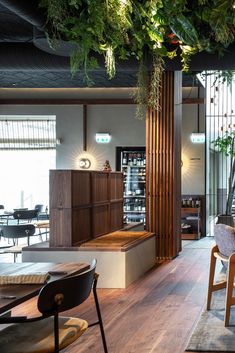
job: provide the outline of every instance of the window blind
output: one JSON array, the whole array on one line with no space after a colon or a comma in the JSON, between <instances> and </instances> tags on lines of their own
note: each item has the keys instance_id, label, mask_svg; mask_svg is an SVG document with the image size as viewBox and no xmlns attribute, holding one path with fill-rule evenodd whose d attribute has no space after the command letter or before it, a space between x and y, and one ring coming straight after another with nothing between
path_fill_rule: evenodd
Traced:
<instances>
[{"instance_id":1,"label":"window blind","mask_svg":"<svg viewBox=\"0 0 235 353\"><path fill-rule=\"evenodd\" d=\"M56 145L56 131L55 127L56 121L55 119L2 119L0 122L0 150L28 150L55 149Z\"/></svg>"}]
</instances>

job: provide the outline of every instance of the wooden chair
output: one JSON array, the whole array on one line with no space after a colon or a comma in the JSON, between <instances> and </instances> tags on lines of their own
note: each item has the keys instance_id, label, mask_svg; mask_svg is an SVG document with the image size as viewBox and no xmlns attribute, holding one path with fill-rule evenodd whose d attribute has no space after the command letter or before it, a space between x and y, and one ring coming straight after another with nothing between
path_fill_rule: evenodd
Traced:
<instances>
[{"instance_id":1,"label":"wooden chair","mask_svg":"<svg viewBox=\"0 0 235 353\"><path fill-rule=\"evenodd\" d=\"M77 275L54 281L47 283L41 290L39 294L37 303L38 309L41 315L33 318L21 317L0 317L0 324L6 324L13 323L13 325L7 327L0 331L0 341L1 353L17 353L21 352L34 353L56 353L68 346L80 337L85 331L89 327L99 324L103 343L104 352L108 353L103 325L101 315L96 289L98 276L95 272L96 264L96 260L94 260L91 265L89 270ZM78 306L88 298L93 287L94 296L96 309L98 318L98 321L88 325L87 321L73 317L63 317L58 314L62 312Z\"/></svg>"},{"instance_id":2,"label":"wooden chair","mask_svg":"<svg viewBox=\"0 0 235 353\"><path fill-rule=\"evenodd\" d=\"M233 295L234 282L235 270L235 229L229 226L223 224L215 225L215 229L214 233L215 237L216 245L212 248L211 253L210 265L209 276L208 293L207 300L207 310L210 310L212 295L213 292L226 288L225 309L225 315L224 320L225 326L229 326L231 306L235 304L235 298ZM219 282L214 283L216 264L217 259L219 259L227 270L227 274L225 279Z\"/></svg>"}]
</instances>

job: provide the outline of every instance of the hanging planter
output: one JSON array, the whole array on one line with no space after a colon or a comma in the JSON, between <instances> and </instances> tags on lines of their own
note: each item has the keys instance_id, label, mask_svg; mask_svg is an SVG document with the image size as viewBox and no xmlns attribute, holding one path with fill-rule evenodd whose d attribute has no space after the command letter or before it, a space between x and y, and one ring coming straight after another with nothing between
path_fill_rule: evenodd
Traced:
<instances>
[{"instance_id":1,"label":"hanging planter","mask_svg":"<svg viewBox=\"0 0 235 353\"><path fill-rule=\"evenodd\" d=\"M40 0L38 5L46 11L47 18L46 29L48 41L52 47L56 47L56 43L62 40L78 46L71 54L71 70L74 75L78 71L83 73L84 81L88 86L93 84L89 72L98 67L98 62L94 54L103 55L106 69L109 79L114 78L116 71L116 62L120 60L126 60L134 58L140 63L140 71L138 75L138 89L135 98L141 112L144 105L159 110L159 85L164 67L164 59L168 57L172 59L177 55L181 55L182 70L188 70L191 56L198 52L205 51L212 53L216 52L222 54L234 40L235 34L233 2L228 0L201 0L197 1L175 0L152 0L146 1L134 0ZM149 69L145 63L146 55L152 59L152 72L148 73Z\"/></svg>"}]
</instances>

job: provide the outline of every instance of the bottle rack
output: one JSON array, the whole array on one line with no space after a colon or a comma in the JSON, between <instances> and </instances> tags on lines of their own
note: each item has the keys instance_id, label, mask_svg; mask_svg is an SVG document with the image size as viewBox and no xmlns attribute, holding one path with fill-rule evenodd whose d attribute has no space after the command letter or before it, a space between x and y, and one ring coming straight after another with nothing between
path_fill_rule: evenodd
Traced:
<instances>
[{"instance_id":1,"label":"bottle rack","mask_svg":"<svg viewBox=\"0 0 235 353\"><path fill-rule=\"evenodd\" d=\"M123 173L124 183L124 216L127 223L134 222L141 222L145 223L146 212L145 189L146 178L145 159L145 153L137 151L123 151L122 154L121 165L121 169Z\"/></svg>"}]
</instances>

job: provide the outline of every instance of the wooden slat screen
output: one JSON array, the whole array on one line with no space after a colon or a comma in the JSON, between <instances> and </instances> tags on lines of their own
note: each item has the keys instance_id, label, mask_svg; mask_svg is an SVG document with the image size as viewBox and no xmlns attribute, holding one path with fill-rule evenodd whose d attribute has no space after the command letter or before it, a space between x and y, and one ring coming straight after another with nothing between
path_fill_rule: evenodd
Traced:
<instances>
[{"instance_id":1,"label":"wooden slat screen","mask_svg":"<svg viewBox=\"0 0 235 353\"><path fill-rule=\"evenodd\" d=\"M156 255L158 259L170 259L178 255L181 248L181 241L180 237L181 231L180 211L181 205L181 107L181 92L182 88L181 83L181 72L164 72L162 78L162 85L160 101L161 111L148 110L146 120L146 188L147 192L146 201L146 224L148 231L156 233Z\"/></svg>"}]
</instances>

